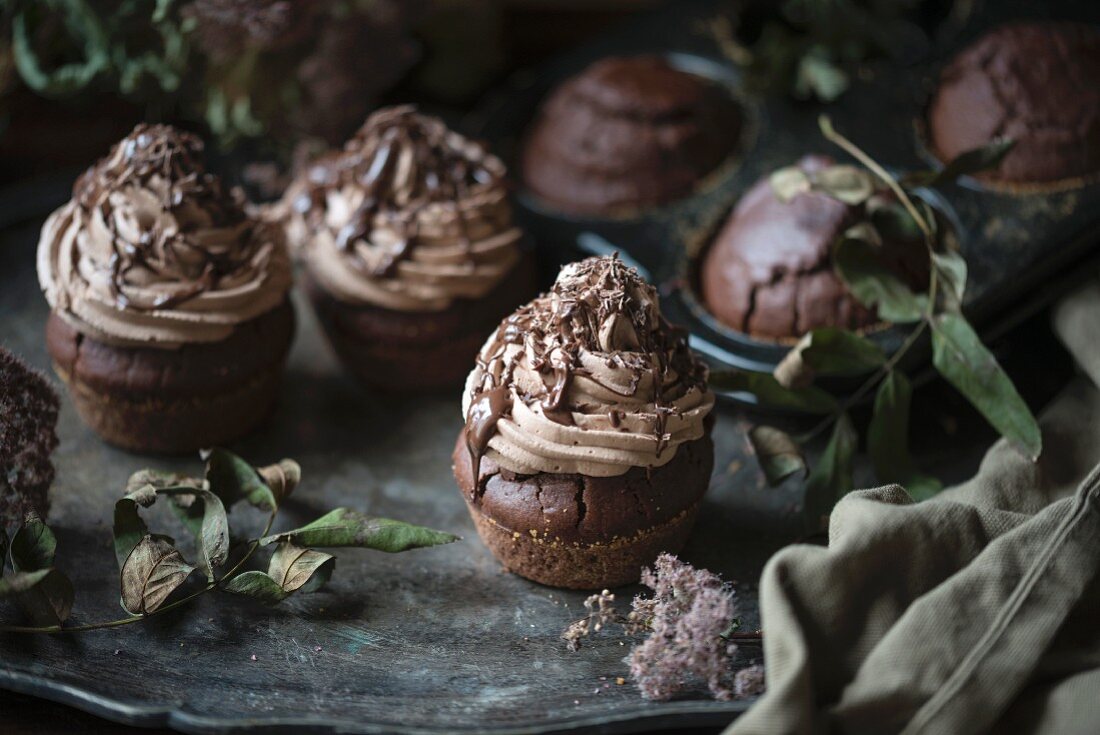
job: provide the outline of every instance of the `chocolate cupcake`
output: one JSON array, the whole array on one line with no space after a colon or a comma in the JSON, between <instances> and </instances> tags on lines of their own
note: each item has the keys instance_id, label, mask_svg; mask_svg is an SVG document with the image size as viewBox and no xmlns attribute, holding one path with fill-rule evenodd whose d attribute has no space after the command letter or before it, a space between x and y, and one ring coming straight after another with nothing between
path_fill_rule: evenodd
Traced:
<instances>
[{"instance_id":1,"label":"chocolate cupcake","mask_svg":"<svg viewBox=\"0 0 1100 735\"><path fill-rule=\"evenodd\" d=\"M288 296L292 276L282 231L247 216L242 199L226 190L217 176L204 171L201 140L167 126L142 124L75 183L72 200L51 215L43 228L38 250L38 278L52 309L46 329L48 351L83 420L109 442L136 451L183 452L235 440L260 423L273 405L295 324Z\"/></svg>"},{"instance_id":2,"label":"chocolate cupcake","mask_svg":"<svg viewBox=\"0 0 1100 735\"><path fill-rule=\"evenodd\" d=\"M832 249L838 238L850 227L869 217L869 210L878 202L894 201L885 187L859 206L851 206L818 191L802 192L785 203L776 195L768 177L763 177L743 195L705 253L698 276L703 299L708 310L721 322L740 332L772 340L795 339L818 327L865 328L878 322L875 312L859 304L832 267ZM883 243L882 255L884 262L917 288L927 281L927 257L923 242L910 240L889 240ZM834 164L828 157L809 155L796 164L807 174L815 174Z\"/></svg>"},{"instance_id":3,"label":"chocolate cupcake","mask_svg":"<svg viewBox=\"0 0 1100 735\"><path fill-rule=\"evenodd\" d=\"M944 161L1000 138L1011 138L1016 143L997 169L981 177L1019 184L1050 184L1087 178L1100 171L1100 29L1089 25L1064 22L1060 23L1019 23L998 27L962 52L944 69L928 110L928 140L933 153Z\"/></svg>"},{"instance_id":4,"label":"chocolate cupcake","mask_svg":"<svg viewBox=\"0 0 1100 735\"><path fill-rule=\"evenodd\" d=\"M30 368L12 353L0 346L0 533L8 525L19 523L32 511L45 518L49 509L48 490L56 474L50 457L58 442L56 431L59 408L59 397L44 376Z\"/></svg>"},{"instance_id":5,"label":"chocolate cupcake","mask_svg":"<svg viewBox=\"0 0 1100 735\"><path fill-rule=\"evenodd\" d=\"M738 107L718 86L694 74L678 70L659 56L605 58L563 83L545 101L526 140L522 156L522 177L527 188L550 206L573 215L602 215L622 213L675 200L690 193L708 173L730 154L738 139L741 122Z\"/></svg>"},{"instance_id":6,"label":"chocolate cupcake","mask_svg":"<svg viewBox=\"0 0 1100 735\"><path fill-rule=\"evenodd\" d=\"M503 163L479 145L448 129L440 119L419 114L411 106L384 109L372 115L344 148L312 164L288 189L283 201L288 233L306 265L310 295L332 344L348 368L366 384L395 389L434 388L459 385L487 330L536 290L533 259L523 246L521 232L513 223Z\"/></svg>"},{"instance_id":7,"label":"chocolate cupcake","mask_svg":"<svg viewBox=\"0 0 1100 735\"><path fill-rule=\"evenodd\" d=\"M715 399L706 386L706 369L687 348L686 335L662 319L655 289L614 256L590 259L564 267L552 289L506 318L485 344L468 379L462 407L467 420L453 453L455 476L483 541L509 570L540 583L568 588L597 588L637 582L642 566L651 563L661 551L677 552L688 536L714 467L710 413Z\"/></svg>"}]
</instances>

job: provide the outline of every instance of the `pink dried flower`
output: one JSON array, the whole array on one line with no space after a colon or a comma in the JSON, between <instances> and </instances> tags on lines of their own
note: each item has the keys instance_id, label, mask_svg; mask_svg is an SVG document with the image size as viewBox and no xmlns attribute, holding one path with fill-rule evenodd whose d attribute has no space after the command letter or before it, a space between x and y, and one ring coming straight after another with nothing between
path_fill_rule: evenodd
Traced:
<instances>
[{"instance_id":1,"label":"pink dried flower","mask_svg":"<svg viewBox=\"0 0 1100 735\"><path fill-rule=\"evenodd\" d=\"M698 570L669 554L661 554L652 569L643 570L642 583L654 590L653 598L636 597L629 621L634 630L647 629L652 632L645 641L633 649L628 659L632 676L644 698L652 700L668 700L699 680L705 681L712 695L719 700L732 699L735 694L731 673L731 660L738 648L721 637L737 614L733 590L716 575L706 570Z\"/></svg>"},{"instance_id":2,"label":"pink dried flower","mask_svg":"<svg viewBox=\"0 0 1100 735\"><path fill-rule=\"evenodd\" d=\"M756 664L751 666L740 669L734 676L734 691L737 697L741 698L758 695L764 692L765 688L765 670L763 665Z\"/></svg>"},{"instance_id":3,"label":"pink dried flower","mask_svg":"<svg viewBox=\"0 0 1100 735\"><path fill-rule=\"evenodd\" d=\"M0 526L21 521L28 512L33 510L44 518L49 508L47 491L54 478L54 469L49 456L59 442L55 431L59 408L59 397L45 377L31 368L9 351L0 346Z\"/></svg>"},{"instance_id":4,"label":"pink dried flower","mask_svg":"<svg viewBox=\"0 0 1100 735\"><path fill-rule=\"evenodd\" d=\"M582 639L586 637L592 632L598 632L605 626L614 622L619 622L621 617L614 605L615 596L606 589L598 594L589 596L584 603L587 613L585 617L572 623L563 634L562 638L567 642L567 647L572 651L579 650Z\"/></svg>"}]
</instances>

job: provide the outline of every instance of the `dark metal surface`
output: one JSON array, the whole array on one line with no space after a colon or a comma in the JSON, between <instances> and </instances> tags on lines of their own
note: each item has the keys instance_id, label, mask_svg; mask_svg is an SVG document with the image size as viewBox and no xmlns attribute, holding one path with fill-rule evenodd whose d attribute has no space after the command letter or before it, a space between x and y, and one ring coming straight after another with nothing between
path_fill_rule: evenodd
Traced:
<instances>
[{"instance_id":1,"label":"dark metal surface","mask_svg":"<svg viewBox=\"0 0 1100 735\"><path fill-rule=\"evenodd\" d=\"M523 135L542 97L559 82L602 56L659 52L679 67L720 83L741 104L748 121L739 149L704 180L694 194L667 205L619 218L577 218L549 210L520 188L518 206L527 228L543 243L556 248L562 261L588 250L594 235L640 262L662 286L664 307L671 319L691 329L693 345L715 363L750 370L770 371L791 346L753 338L724 326L708 315L692 291L697 259L742 192L766 173L816 151L844 159L845 155L821 136L816 117L827 112L841 131L889 168L908 170L935 165L925 151L919 130L925 105L941 66L960 48L991 27L1012 18L1064 18L1100 22L1100 3L1070 1L1039 3L1017 0L983 3L963 27L943 34L905 65L883 62L865 65L847 93L834 105L798 102L785 95L755 96L743 89L736 67L723 57L707 25L725 4L708 0L670 3L663 11L647 15L533 73L520 74L469 119L470 126L514 164ZM1100 233L1100 185L1094 183L1058 193L1012 193L990 190L969 180L929 193L929 200L954 227L969 267L966 311L978 329L989 337L1025 313L1034 312L1088 271L1081 263L1095 259ZM895 328L871 335L888 351L899 346L903 334ZM923 350L909 367L917 368L930 354Z\"/></svg>"},{"instance_id":2,"label":"dark metal surface","mask_svg":"<svg viewBox=\"0 0 1100 735\"><path fill-rule=\"evenodd\" d=\"M300 327L278 411L259 433L234 449L259 464L290 455L301 462L305 479L285 510L284 528L310 519L340 504L458 532L465 540L449 546L394 555L351 550L339 553L336 574L327 590L269 609L224 595L208 595L190 608L130 627L79 635L46 637L0 636L0 686L70 704L120 722L165 725L191 732L247 730L299 732L304 727L343 732L542 732L568 730L612 732L722 724L733 718L748 702L718 703L699 697L663 704L645 703L631 684L616 685L628 648L608 636L575 653L567 652L558 635L580 613L585 595L544 588L503 572L479 541L451 476L449 453L460 424L459 394L400 398L366 394L342 376L307 309L299 308ZM199 458L140 457L106 447L80 423L66 396L63 403L51 524L59 534L59 566L73 578L77 591L75 623L121 618L116 565L109 545L112 506L131 472L146 465L197 473ZM696 531L683 557L735 580L755 581L765 558L797 532L792 512L798 490L767 490L755 467L744 455L745 445L735 417L724 415L716 430L719 464ZM42 332L47 312L33 269L36 226L0 234L0 343L48 370ZM750 585L738 584L746 626L757 626L756 600ZM155 507L149 517L179 539L187 536ZM259 521L247 509L233 511L245 525ZM759 648L743 647L745 661L759 656ZM16 611L0 606L0 619L13 620ZM627 607L634 589L620 595Z\"/></svg>"}]
</instances>

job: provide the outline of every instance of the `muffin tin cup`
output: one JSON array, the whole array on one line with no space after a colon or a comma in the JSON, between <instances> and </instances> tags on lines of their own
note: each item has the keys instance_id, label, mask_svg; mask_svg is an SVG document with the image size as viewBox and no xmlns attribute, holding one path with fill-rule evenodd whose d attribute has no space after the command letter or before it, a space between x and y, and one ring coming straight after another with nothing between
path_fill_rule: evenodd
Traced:
<instances>
[{"instance_id":1,"label":"muffin tin cup","mask_svg":"<svg viewBox=\"0 0 1100 735\"><path fill-rule=\"evenodd\" d=\"M893 171L940 166L919 134L926 104L942 67L960 50L995 25L1016 19L1100 21L1100 5L1068 2L1043 5L1010 2L986 4L961 27L932 41L924 58L908 66L884 61L864 65L852 77L852 87L834 104L800 102L780 93L756 97L744 89L738 69L723 56L716 41L702 30L721 10L721 3L698 1L652 13L534 72L520 75L470 119L476 134L487 139L511 163L542 98L556 85L597 59L612 55L662 54L678 67L722 84L741 107L745 121L739 148L687 197L659 206L616 217L577 217L559 213L521 189L517 193L517 217L539 243L541 262L547 269L589 254L617 251L643 267L662 292L662 304L671 319L689 329L693 346L716 367L770 372L793 344L758 339L726 327L709 314L691 286L695 262L740 196L761 177L810 153L824 153L845 161L847 156L821 136L816 118L827 113L840 131ZM954 228L970 273L964 309L983 337L994 337L1025 314L1034 313L1099 264L1095 246L1100 237L1100 185L1093 180L1018 186L968 178L921 193ZM867 334L889 353L899 348L909 328L890 325ZM903 367L920 375L931 375L929 346L925 340L908 354ZM847 380L824 386L844 394Z\"/></svg>"}]
</instances>

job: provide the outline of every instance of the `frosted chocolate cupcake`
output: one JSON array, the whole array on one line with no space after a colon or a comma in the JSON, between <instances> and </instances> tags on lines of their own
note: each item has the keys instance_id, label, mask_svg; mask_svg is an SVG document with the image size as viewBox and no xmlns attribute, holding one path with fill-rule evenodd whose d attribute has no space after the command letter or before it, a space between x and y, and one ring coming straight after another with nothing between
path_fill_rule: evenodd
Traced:
<instances>
[{"instance_id":1,"label":"frosted chocolate cupcake","mask_svg":"<svg viewBox=\"0 0 1100 735\"><path fill-rule=\"evenodd\" d=\"M1010 138L1016 142L998 168L981 176L1015 184L1070 182L1095 175L1100 169L1100 29L1086 24L1066 23L1016 23L997 28L960 53L942 72L940 83L928 109L928 130L932 151L945 162L968 150L986 145L997 138Z\"/></svg>"},{"instance_id":2,"label":"frosted chocolate cupcake","mask_svg":"<svg viewBox=\"0 0 1100 735\"><path fill-rule=\"evenodd\" d=\"M772 340L795 339L818 327L866 328L878 322L876 313L860 304L833 269L832 248L844 231L869 217L869 211L877 201L893 201L893 196L884 188L870 197L866 203L854 207L818 191L803 192L784 202L775 193L766 175L742 196L704 254L699 274L699 284L706 307L718 320L737 331ZM886 240L881 250L884 263L906 278L915 289L927 282L927 257L921 241ZM796 164L807 173L819 172L835 163L828 157L808 155Z\"/></svg>"},{"instance_id":3,"label":"frosted chocolate cupcake","mask_svg":"<svg viewBox=\"0 0 1100 735\"><path fill-rule=\"evenodd\" d=\"M741 122L738 108L720 88L699 76L676 69L660 56L607 57L565 82L547 98L529 132L522 155L522 177L528 189L551 206L566 213L584 215L619 214L671 201L688 194L729 155L737 141Z\"/></svg>"},{"instance_id":4,"label":"frosted chocolate cupcake","mask_svg":"<svg viewBox=\"0 0 1100 735\"><path fill-rule=\"evenodd\" d=\"M140 451L181 452L235 440L258 424L272 408L295 323L287 296L292 279L282 231L247 217L242 201L204 169L201 140L167 126L140 125L76 182L72 200L48 217L38 246L38 276L52 310L46 329L48 350L84 421L109 442Z\"/></svg>"},{"instance_id":5,"label":"frosted chocolate cupcake","mask_svg":"<svg viewBox=\"0 0 1100 735\"><path fill-rule=\"evenodd\" d=\"M484 345L466 385L462 406L466 420L453 454L455 476L483 541L509 570L546 585L575 588L593 588L637 582L642 566L651 563L660 551L676 552L688 537L714 465L709 416L715 400L706 385L706 369L688 349L685 334L669 325L661 316L656 291L616 257L591 258L563 268L553 288L504 320Z\"/></svg>"},{"instance_id":6,"label":"frosted chocolate cupcake","mask_svg":"<svg viewBox=\"0 0 1100 735\"><path fill-rule=\"evenodd\" d=\"M481 146L448 129L440 119L425 116L408 106L384 109L372 115L341 151L332 153L311 165L286 193L283 204L289 234L304 261L312 300L334 347L349 369L367 384L402 389L443 387L460 383L483 338L501 317L535 292L533 259L523 250L521 231L513 224L504 164Z\"/></svg>"}]
</instances>

